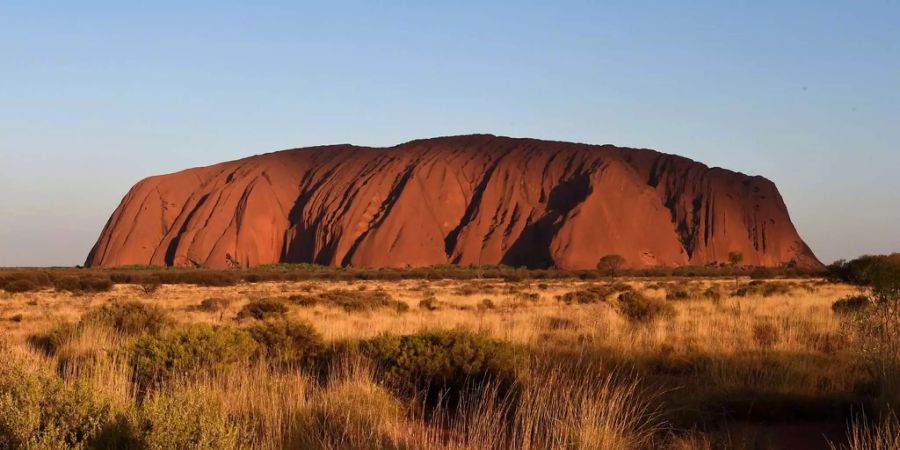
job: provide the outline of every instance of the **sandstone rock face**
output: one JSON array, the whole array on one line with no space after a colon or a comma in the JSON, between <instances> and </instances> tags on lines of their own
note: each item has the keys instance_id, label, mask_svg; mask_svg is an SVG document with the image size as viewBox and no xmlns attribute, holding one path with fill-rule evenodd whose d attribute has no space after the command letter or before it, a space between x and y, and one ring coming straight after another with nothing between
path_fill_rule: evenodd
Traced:
<instances>
[{"instance_id":1,"label":"sandstone rock face","mask_svg":"<svg viewBox=\"0 0 900 450\"><path fill-rule=\"evenodd\" d=\"M535 267L594 268L603 255L620 254L630 267L697 265L727 262L729 252L742 252L745 264L767 266L790 264L813 268L821 265L793 227L782 199L772 182L654 151L479 135L418 140L388 148L371 148L342 145L287 150L141 180L131 189L114 212L86 260L87 266L158 265L230 268L281 262L304 262L336 266L399 267L444 264L504 264Z\"/></svg>"}]
</instances>

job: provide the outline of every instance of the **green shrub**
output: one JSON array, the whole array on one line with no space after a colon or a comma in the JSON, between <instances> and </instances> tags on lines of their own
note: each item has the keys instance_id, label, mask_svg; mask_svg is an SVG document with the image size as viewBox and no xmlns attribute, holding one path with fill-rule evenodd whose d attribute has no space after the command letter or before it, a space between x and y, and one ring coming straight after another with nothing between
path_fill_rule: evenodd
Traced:
<instances>
[{"instance_id":1,"label":"green shrub","mask_svg":"<svg viewBox=\"0 0 900 450\"><path fill-rule=\"evenodd\" d=\"M345 449L358 450L375 449L390 450L408 448L404 446L397 445L394 430L405 420L403 404L383 387L368 380L350 379L330 384L315 401L304 419L305 425L294 430L295 436L289 436L287 448L310 449Z\"/></svg>"},{"instance_id":2,"label":"green shrub","mask_svg":"<svg viewBox=\"0 0 900 450\"><path fill-rule=\"evenodd\" d=\"M744 261L744 256L742 252L733 251L728 253L728 259L730 265L736 267L740 265Z\"/></svg>"},{"instance_id":3,"label":"green shrub","mask_svg":"<svg viewBox=\"0 0 900 450\"><path fill-rule=\"evenodd\" d=\"M635 291L628 291L619 295L619 311L625 318L634 323L648 323L664 317L669 317L675 314L673 306L663 300L647 297Z\"/></svg>"},{"instance_id":4,"label":"green shrub","mask_svg":"<svg viewBox=\"0 0 900 450\"><path fill-rule=\"evenodd\" d=\"M325 291L318 296L325 303L341 307L347 311L361 311L370 310L382 307L395 306L396 302L393 299L387 292L380 290L369 292L356 292L345 290Z\"/></svg>"},{"instance_id":5,"label":"green shrub","mask_svg":"<svg viewBox=\"0 0 900 450\"><path fill-rule=\"evenodd\" d=\"M49 355L55 354L64 342L68 340L78 332L77 325L69 323L59 323L51 328L46 334L31 336L28 340L31 345Z\"/></svg>"},{"instance_id":6,"label":"green shrub","mask_svg":"<svg viewBox=\"0 0 900 450\"><path fill-rule=\"evenodd\" d=\"M673 287L666 289L666 300L689 300L692 296L690 292L686 288L682 287Z\"/></svg>"},{"instance_id":7,"label":"green shrub","mask_svg":"<svg viewBox=\"0 0 900 450\"><path fill-rule=\"evenodd\" d=\"M11 293L19 293L36 291L50 286L52 281L50 274L46 271L24 270L14 270L7 271L0 271L0 288Z\"/></svg>"},{"instance_id":8,"label":"green shrub","mask_svg":"<svg viewBox=\"0 0 900 450\"><path fill-rule=\"evenodd\" d=\"M515 350L510 344L492 340L482 335L459 331L430 331L412 335L401 336L387 335L361 342L362 353L375 360L382 371L386 384L404 395L424 394L426 399L434 403L441 394L446 394L450 400L455 399L468 388L479 386L490 380L508 388L513 381L515 373Z\"/></svg>"},{"instance_id":9,"label":"green shrub","mask_svg":"<svg viewBox=\"0 0 900 450\"><path fill-rule=\"evenodd\" d=\"M237 284L240 280L239 274L230 272L199 270L189 270L178 272L167 272L175 276L171 284L192 284L200 286L219 287L231 286ZM165 282L165 279L160 278L161 282Z\"/></svg>"},{"instance_id":10,"label":"green shrub","mask_svg":"<svg viewBox=\"0 0 900 450\"><path fill-rule=\"evenodd\" d=\"M21 293L35 291L40 289L39 285L32 281L27 279L20 279L14 280L8 282L3 285L3 289L10 293Z\"/></svg>"},{"instance_id":11,"label":"green shrub","mask_svg":"<svg viewBox=\"0 0 900 450\"><path fill-rule=\"evenodd\" d=\"M770 279L775 277L775 272L773 269L765 267L755 267L750 274L750 278L755 280Z\"/></svg>"},{"instance_id":12,"label":"green shrub","mask_svg":"<svg viewBox=\"0 0 900 450\"><path fill-rule=\"evenodd\" d=\"M155 294L162 286L161 282L157 279L152 279L143 282L140 286L141 291L147 296L151 296Z\"/></svg>"},{"instance_id":13,"label":"green shrub","mask_svg":"<svg viewBox=\"0 0 900 450\"><path fill-rule=\"evenodd\" d=\"M289 297L290 301L300 306L305 307L312 307L319 303L318 296L314 295L293 295Z\"/></svg>"},{"instance_id":14,"label":"green shrub","mask_svg":"<svg viewBox=\"0 0 900 450\"><path fill-rule=\"evenodd\" d=\"M354 312L372 310L387 307L393 307L399 310L403 308L398 304L403 303L395 300L386 292L382 290L370 291L335 289L337 290L326 291L315 295L295 295L290 297L291 301L302 306L309 307L319 304L342 308L349 312Z\"/></svg>"},{"instance_id":15,"label":"green shrub","mask_svg":"<svg viewBox=\"0 0 900 450\"><path fill-rule=\"evenodd\" d=\"M702 294L704 298L717 302L721 300L724 296L721 286L713 285L705 290Z\"/></svg>"},{"instance_id":16,"label":"green shrub","mask_svg":"<svg viewBox=\"0 0 900 450\"><path fill-rule=\"evenodd\" d=\"M0 449L45 449L82 448L89 445L113 419L110 407L95 400L94 393L79 383L67 385L49 372L28 369L23 361L8 361L4 354L5 364L0 364Z\"/></svg>"},{"instance_id":17,"label":"green shrub","mask_svg":"<svg viewBox=\"0 0 900 450\"><path fill-rule=\"evenodd\" d=\"M735 289L732 293L733 296L738 297L746 297L760 294L761 290L759 287L763 283L758 281L753 281L746 285L740 286Z\"/></svg>"},{"instance_id":18,"label":"green shrub","mask_svg":"<svg viewBox=\"0 0 900 450\"><path fill-rule=\"evenodd\" d=\"M258 354L259 346L247 331L229 327L216 327L197 325L186 328L170 330L158 335L145 335L135 343L130 360L138 384L145 388L168 379L175 375L182 375L199 371L215 372L236 365L246 363Z\"/></svg>"},{"instance_id":19,"label":"green shrub","mask_svg":"<svg viewBox=\"0 0 900 450\"><path fill-rule=\"evenodd\" d=\"M100 276L83 276L67 276L56 279L53 284L55 289L59 291L66 291L78 293L101 292L109 291L113 287L113 283L109 278Z\"/></svg>"},{"instance_id":20,"label":"green shrub","mask_svg":"<svg viewBox=\"0 0 900 450\"><path fill-rule=\"evenodd\" d=\"M754 296L769 297L777 295L785 295L790 294L793 285L788 283L778 282L771 282L758 280L754 280L747 284L739 287L734 291L733 295L737 297L750 297Z\"/></svg>"},{"instance_id":21,"label":"green shrub","mask_svg":"<svg viewBox=\"0 0 900 450\"><path fill-rule=\"evenodd\" d=\"M618 292L625 292L632 291L631 286L623 283L615 283L611 284L596 285L566 293L557 297L557 300L570 304L588 304L606 301L612 295Z\"/></svg>"},{"instance_id":22,"label":"green shrub","mask_svg":"<svg viewBox=\"0 0 900 450\"><path fill-rule=\"evenodd\" d=\"M479 309L484 310L488 310L496 308L496 306L494 302L489 298L484 298L479 304Z\"/></svg>"},{"instance_id":23,"label":"green shrub","mask_svg":"<svg viewBox=\"0 0 900 450\"><path fill-rule=\"evenodd\" d=\"M864 295L855 295L853 296L848 296L835 301L832 305L832 310L835 314L844 315L852 314L861 311L867 307L870 303L869 297Z\"/></svg>"},{"instance_id":24,"label":"green shrub","mask_svg":"<svg viewBox=\"0 0 900 450\"><path fill-rule=\"evenodd\" d=\"M260 346L261 350L267 361L278 364L302 366L314 360L323 350L324 346L322 337L308 322L281 320L275 320L256 325L248 329L251 336Z\"/></svg>"},{"instance_id":25,"label":"green shrub","mask_svg":"<svg viewBox=\"0 0 900 450\"><path fill-rule=\"evenodd\" d=\"M80 287L81 283L79 278L74 276L65 276L54 281L53 286L58 291L65 291L76 292L81 290Z\"/></svg>"},{"instance_id":26,"label":"green shrub","mask_svg":"<svg viewBox=\"0 0 900 450\"><path fill-rule=\"evenodd\" d=\"M851 344L863 359L868 368L875 376L880 386L879 400L885 408L900 409L900 286L881 285L871 290L864 314L854 314L849 317L845 324L851 333Z\"/></svg>"},{"instance_id":27,"label":"green shrub","mask_svg":"<svg viewBox=\"0 0 900 450\"><path fill-rule=\"evenodd\" d=\"M252 318L258 320L263 320L273 318L283 318L289 310L283 301L272 299L263 299L250 302L242 307L237 316L238 319Z\"/></svg>"},{"instance_id":28,"label":"green shrub","mask_svg":"<svg viewBox=\"0 0 900 450\"><path fill-rule=\"evenodd\" d=\"M888 255L868 255L849 261L839 261L829 266L828 273L830 278L857 285L873 286L880 288L900 286L900 252Z\"/></svg>"},{"instance_id":29,"label":"green shrub","mask_svg":"<svg viewBox=\"0 0 900 450\"><path fill-rule=\"evenodd\" d=\"M512 273L505 273L501 274L500 278L509 283L515 283L523 281L525 278L525 273L514 272Z\"/></svg>"},{"instance_id":30,"label":"green shrub","mask_svg":"<svg viewBox=\"0 0 900 450\"><path fill-rule=\"evenodd\" d=\"M135 301L124 301L111 303L89 311L80 319L80 324L92 323L104 325L114 329L120 333L128 335L136 335L144 333L157 333L164 328L172 324L172 321L163 309L155 305L151 305Z\"/></svg>"},{"instance_id":31,"label":"green shrub","mask_svg":"<svg viewBox=\"0 0 900 450\"><path fill-rule=\"evenodd\" d=\"M192 284L200 286L207 286L222 287L235 285L242 279L237 271L220 271L201 269L158 269L153 267L125 270L119 268L109 274L110 279L115 283L142 284L152 283L169 284Z\"/></svg>"},{"instance_id":32,"label":"green shrub","mask_svg":"<svg viewBox=\"0 0 900 450\"><path fill-rule=\"evenodd\" d=\"M148 396L142 404L136 429L139 434L140 448L148 450L167 450L171 449L184 450L220 450L248 448L239 441L239 428L230 417L217 399L205 397L202 393L182 388L169 391L155 392Z\"/></svg>"},{"instance_id":33,"label":"green shrub","mask_svg":"<svg viewBox=\"0 0 900 450\"><path fill-rule=\"evenodd\" d=\"M626 265L626 260L623 256L616 254L610 254L602 257L597 264L597 270L604 275L615 276L619 270L620 270Z\"/></svg>"},{"instance_id":34,"label":"green shrub","mask_svg":"<svg viewBox=\"0 0 900 450\"><path fill-rule=\"evenodd\" d=\"M439 309L441 305L437 298L433 296L428 296L423 299L418 303L418 307L425 310L430 311L435 311Z\"/></svg>"},{"instance_id":35,"label":"green shrub","mask_svg":"<svg viewBox=\"0 0 900 450\"><path fill-rule=\"evenodd\" d=\"M472 296L481 293L489 292L493 289L483 285L479 284L466 284L459 287L453 291L453 295L466 296Z\"/></svg>"},{"instance_id":36,"label":"green shrub","mask_svg":"<svg viewBox=\"0 0 900 450\"><path fill-rule=\"evenodd\" d=\"M202 300L200 304L197 308L202 311L211 312L221 312L228 308L232 302L232 299L222 298L207 298Z\"/></svg>"},{"instance_id":37,"label":"green shrub","mask_svg":"<svg viewBox=\"0 0 900 450\"><path fill-rule=\"evenodd\" d=\"M50 355L55 354L63 343L79 335L87 326L96 325L110 328L121 334L134 336L146 333L155 334L174 323L165 311L154 305L149 305L137 302L127 301L125 302L116 302L93 309L84 314L77 324L61 323L54 326L45 334L32 336L28 339L31 345Z\"/></svg>"},{"instance_id":38,"label":"green shrub","mask_svg":"<svg viewBox=\"0 0 900 450\"><path fill-rule=\"evenodd\" d=\"M769 297L777 295L787 295L791 293L792 285L785 283L773 283L765 283L762 292L763 297Z\"/></svg>"}]
</instances>

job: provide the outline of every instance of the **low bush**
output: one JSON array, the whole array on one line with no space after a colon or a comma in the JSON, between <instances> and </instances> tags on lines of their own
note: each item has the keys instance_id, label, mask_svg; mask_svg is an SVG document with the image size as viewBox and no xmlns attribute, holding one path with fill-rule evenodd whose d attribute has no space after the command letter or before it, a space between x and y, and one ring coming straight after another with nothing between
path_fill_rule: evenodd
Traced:
<instances>
[{"instance_id":1,"label":"low bush","mask_svg":"<svg viewBox=\"0 0 900 450\"><path fill-rule=\"evenodd\" d=\"M722 300L724 296L723 289L717 285L713 285L702 292L703 297L714 302L717 302Z\"/></svg>"},{"instance_id":2,"label":"low bush","mask_svg":"<svg viewBox=\"0 0 900 450\"><path fill-rule=\"evenodd\" d=\"M151 296L158 292L162 285L161 282L156 279L151 279L141 283L140 288L143 293L147 296Z\"/></svg>"},{"instance_id":3,"label":"low bush","mask_svg":"<svg viewBox=\"0 0 900 450\"><path fill-rule=\"evenodd\" d=\"M851 345L863 359L867 367L875 376L880 385L879 402L888 409L900 410L900 286L883 285L871 288L864 314L853 314L844 322Z\"/></svg>"},{"instance_id":4,"label":"low bush","mask_svg":"<svg viewBox=\"0 0 900 450\"><path fill-rule=\"evenodd\" d=\"M234 285L241 281L241 273L237 271L223 271L200 269L170 269L148 268L125 270L120 268L109 273L109 278L115 283L140 284L150 283L171 284L192 284L200 286L221 287Z\"/></svg>"},{"instance_id":5,"label":"low bush","mask_svg":"<svg viewBox=\"0 0 900 450\"><path fill-rule=\"evenodd\" d=\"M436 297L432 296L427 296L418 303L418 308L429 311L435 311L441 308L441 302L438 301Z\"/></svg>"},{"instance_id":6,"label":"low bush","mask_svg":"<svg viewBox=\"0 0 900 450\"><path fill-rule=\"evenodd\" d=\"M608 276L615 276L625 265L627 261L623 256L616 254L611 254L602 257L597 265L597 270L602 274Z\"/></svg>"},{"instance_id":7,"label":"low bush","mask_svg":"<svg viewBox=\"0 0 900 450\"><path fill-rule=\"evenodd\" d=\"M682 287L672 287L666 289L666 299L671 301L676 300L688 300L692 298L691 293L686 288Z\"/></svg>"},{"instance_id":8,"label":"low bush","mask_svg":"<svg viewBox=\"0 0 900 450\"><path fill-rule=\"evenodd\" d=\"M233 301L231 299L223 298L215 298L207 298L201 301L197 308L202 311L214 313L221 312L227 309Z\"/></svg>"},{"instance_id":9,"label":"low bush","mask_svg":"<svg viewBox=\"0 0 900 450\"><path fill-rule=\"evenodd\" d=\"M238 320L250 318L258 320L262 320L274 318L283 318L289 310L283 301L272 299L263 299L250 302L243 306L236 316Z\"/></svg>"},{"instance_id":10,"label":"low bush","mask_svg":"<svg viewBox=\"0 0 900 450\"><path fill-rule=\"evenodd\" d=\"M341 308L349 312L354 312L370 310L387 307L394 307L400 310L404 307L398 305L403 302L395 301L387 292L381 290L369 291L336 289L336 290L327 291L314 295L294 295L288 298L292 302L305 307L310 307L319 304Z\"/></svg>"},{"instance_id":11,"label":"low bush","mask_svg":"<svg viewBox=\"0 0 900 450\"><path fill-rule=\"evenodd\" d=\"M28 339L31 345L49 355L56 354L64 343L80 335L87 328L93 326L106 327L126 336L136 336L142 334L155 334L174 323L165 311L154 305L125 301L127 302L116 302L90 310L76 323L59 323L50 328L46 333L32 336Z\"/></svg>"},{"instance_id":12,"label":"low bush","mask_svg":"<svg viewBox=\"0 0 900 450\"><path fill-rule=\"evenodd\" d=\"M291 448L314 449L381 449L388 450L408 448L397 444L395 431L405 419L402 403L383 387L369 380L353 378L330 383L313 404L304 420L306 425L295 431L297 436L290 439Z\"/></svg>"},{"instance_id":13,"label":"low bush","mask_svg":"<svg viewBox=\"0 0 900 450\"><path fill-rule=\"evenodd\" d=\"M479 294L486 294L493 293L495 290L493 286L487 284L481 283L477 284L473 283L471 284L465 284L460 286L453 291L453 295L466 296L473 296Z\"/></svg>"},{"instance_id":14,"label":"low bush","mask_svg":"<svg viewBox=\"0 0 900 450\"><path fill-rule=\"evenodd\" d=\"M864 295L855 295L853 296L848 296L835 301L832 305L832 310L835 314L844 315L852 314L861 311L867 307L870 303L869 297Z\"/></svg>"},{"instance_id":15,"label":"low bush","mask_svg":"<svg viewBox=\"0 0 900 450\"><path fill-rule=\"evenodd\" d=\"M138 335L144 333L157 333L164 328L174 323L166 312L160 307L135 301L124 301L111 303L88 311L80 320L80 324L91 323L100 324L114 329L118 332L127 335Z\"/></svg>"},{"instance_id":16,"label":"low bush","mask_svg":"<svg viewBox=\"0 0 900 450\"><path fill-rule=\"evenodd\" d=\"M490 299L488 298L484 298L486 299L482 299L478 306L479 310L486 310L495 309L496 307L495 303Z\"/></svg>"},{"instance_id":17,"label":"low bush","mask_svg":"<svg viewBox=\"0 0 900 450\"><path fill-rule=\"evenodd\" d=\"M41 270L11 270L9 271L0 271L0 289L4 290L10 293L19 293L35 291L52 286L52 279L49 272Z\"/></svg>"},{"instance_id":18,"label":"low bush","mask_svg":"<svg viewBox=\"0 0 900 450\"><path fill-rule=\"evenodd\" d=\"M530 280L591 280L599 278L596 270L534 269L514 268L506 266L461 266L453 265L400 269L340 268L319 266L310 264L279 264L238 270L220 270L185 268L169 268L157 266L124 266L109 270L60 268L44 270L24 269L0 269L0 290L26 292L53 287L61 278L73 278L59 283L61 288L71 286L73 291L88 292L103 289L106 282L96 285L91 284L93 279L108 279L111 284L136 284L154 291L156 285L173 284L191 284L203 286L230 286L243 282L293 282L315 280L450 280L472 280L472 287L461 288L461 294L478 293L486 294L491 287L482 280L499 279L511 282ZM692 267L621 270L615 274L639 277L719 277L751 274L750 268L731 267L693 266ZM844 277L849 279L872 278L870 264L860 265L852 261L832 268L833 278ZM789 267L773 269L773 276L808 276L816 273ZM897 255L877 258L893 261L898 260Z\"/></svg>"},{"instance_id":19,"label":"low bush","mask_svg":"<svg viewBox=\"0 0 900 450\"><path fill-rule=\"evenodd\" d=\"M239 438L240 429L229 415L219 399L203 393L183 388L170 391L154 392L143 401L135 429L140 444L137 448L149 450L187 449L208 450L224 450L248 448Z\"/></svg>"},{"instance_id":20,"label":"low bush","mask_svg":"<svg viewBox=\"0 0 900 450\"><path fill-rule=\"evenodd\" d=\"M158 335L145 335L136 342L131 353L130 361L136 381L141 388L146 388L169 379L175 375L183 375L201 371L213 372L250 361L259 353L259 346L247 331L230 327L217 327L197 325L186 328L169 330Z\"/></svg>"},{"instance_id":21,"label":"low bush","mask_svg":"<svg viewBox=\"0 0 900 450\"><path fill-rule=\"evenodd\" d=\"M627 292L632 291L631 286L623 283L614 283L612 284L594 285L589 287L569 292L557 297L557 300L570 304L588 304L606 301L610 296L619 292Z\"/></svg>"},{"instance_id":22,"label":"low bush","mask_svg":"<svg viewBox=\"0 0 900 450\"><path fill-rule=\"evenodd\" d=\"M772 268L764 267L755 267L750 274L750 278L754 280L761 280L774 278L776 276L776 272Z\"/></svg>"},{"instance_id":23,"label":"low bush","mask_svg":"<svg viewBox=\"0 0 900 450\"><path fill-rule=\"evenodd\" d=\"M795 285L786 283L774 283L770 282L765 284L762 290L762 297L769 297L777 295L786 295L790 294Z\"/></svg>"},{"instance_id":24,"label":"low bush","mask_svg":"<svg viewBox=\"0 0 900 450\"><path fill-rule=\"evenodd\" d=\"M13 280L6 283L2 286L4 290L10 293L21 293L35 291L40 289L41 287L33 281L26 279L20 279L16 280Z\"/></svg>"},{"instance_id":25,"label":"low bush","mask_svg":"<svg viewBox=\"0 0 900 450\"><path fill-rule=\"evenodd\" d=\"M175 274L174 279L170 284L192 284L200 286L218 287L231 286L236 284L241 281L239 273L228 272L224 271L190 270L176 272L167 272ZM165 283L165 279L161 277L161 282Z\"/></svg>"},{"instance_id":26,"label":"low bush","mask_svg":"<svg viewBox=\"0 0 900 450\"><path fill-rule=\"evenodd\" d=\"M673 316L675 312L674 307L670 304L663 300L647 297L635 291L628 291L619 295L618 300L618 309L621 314L632 323L649 323L661 318Z\"/></svg>"},{"instance_id":27,"label":"low bush","mask_svg":"<svg viewBox=\"0 0 900 450\"><path fill-rule=\"evenodd\" d=\"M302 321L277 320L263 323L249 328L248 331L253 339L259 344L261 352L268 362L281 365L303 366L311 362L322 353L324 346L323 339L319 334L309 323Z\"/></svg>"},{"instance_id":28,"label":"low bush","mask_svg":"<svg viewBox=\"0 0 900 450\"><path fill-rule=\"evenodd\" d=\"M410 396L421 394L432 404L444 394L448 400L457 399L466 389L483 385L490 380L507 389L515 379L515 350L510 344L492 340L484 336L462 331L430 331L417 334L401 336L387 335L361 342L360 348L363 354L373 359L381 370L386 384L403 395Z\"/></svg>"},{"instance_id":29,"label":"low bush","mask_svg":"<svg viewBox=\"0 0 900 450\"><path fill-rule=\"evenodd\" d=\"M76 293L88 293L109 291L113 287L113 283L108 277L98 276L65 276L55 280L53 284L55 289L59 291L66 291Z\"/></svg>"},{"instance_id":30,"label":"low bush","mask_svg":"<svg viewBox=\"0 0 900 450\"><path fill-rule=\"evenodd\" d=\"M777 295L789 295L793 287L790 283L776 282L770 282L758 280L754 280L747 284L739 287L732 294L737 297L752 297L756 296L761 297L769 297Z\"/></svg>"},{"instance_id":31,"label":"low bush","mask_svg":"<svg viewBox=\"0 0 900 450\"><path fill-rule=\"evenodd\" d=\"M512 273L504 273L500 274L500 278L509 283L515 283L523 281L525 279L526 273L514 272Z\"/></svg>"},{"instance_id":32,"label":"low bush","mask_svg":"<svg viewBox=\"0 0 900 450\"><path fill-rule=\"evenodd\" d=\"M888 255L868 255L849 261L838 261L827 268L830 279L843 281L851 284L878 287L896 286L900 285L900 252Z\"/></svg>"},{"instance_id":33,"label":"low bush","mask_svg":"<svg viewBox=\"0 0 900 450\"><path fill-rule=\"evenodd\" d=\"M31 336L28 342L34 347L49 355L55 354L65 341L69 339L77 333L78 329L77 325L69 323L58 323L47 332L43 334Z\"/></svg>"},{"instance_id":34,"label":"low bush","mask_svg":"<svg viewBox=\"0 0 900 450\"><path fill-rule=\"evenodd\" d=\"M296 294L298 295L291 295L289 298L290 301L295 304L302 307L312 307L319 303L318 295Z\"/></svg>"},{"instance_id":35,"label":"low bush","mask_svg":"<svg viewBox=\"0 0 900 450\"><path fill-rule=\"evenodd\" d=\"M11 355L3 355L4 362L0 364L0 449L56 449L89 447L111 421L113 415L110 407L95 400L95 393L79 382L69 386L50 373L39 369L30 364L7 358Z\"/></svg>"}]
</instances>

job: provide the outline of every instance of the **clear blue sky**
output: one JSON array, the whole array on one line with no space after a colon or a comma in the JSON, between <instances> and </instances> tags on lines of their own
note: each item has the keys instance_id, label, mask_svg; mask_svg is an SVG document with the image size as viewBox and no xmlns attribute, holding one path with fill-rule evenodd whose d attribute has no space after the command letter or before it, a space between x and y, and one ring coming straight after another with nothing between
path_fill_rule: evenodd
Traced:
<instances>
[{"instance_id":1,"label":"clear blue sky","mask_svg":"<svg viewBox=\"0 0 900 450\"><path fill-rule=\"evenodd\" d=\"M900 250L900 1L829 1L664 2L382 1L358 2L192 2L57 2L0 0L0 265L74 265L82 262L108 217L130 186L144 176L285 148L332 143L391 145L415 138L476 132L652 148L772 179L778 184L801 234L824 261L867 253Z\"/></svg>"}]
</instances>

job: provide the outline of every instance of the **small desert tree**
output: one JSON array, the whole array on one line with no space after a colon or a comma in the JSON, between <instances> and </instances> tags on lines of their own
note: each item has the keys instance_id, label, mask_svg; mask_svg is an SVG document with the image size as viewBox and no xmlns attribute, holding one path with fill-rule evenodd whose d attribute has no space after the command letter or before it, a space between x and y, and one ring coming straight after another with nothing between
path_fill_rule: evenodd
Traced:
<instances>
[{"instance_id":1,"label":"small desert tree","mask_svg":"<svg viewBox=\"0 0 900 450\"><path fill-rule=\"evenodd\" d=\"M735 281L735 285L737 285L739 281L738 268L744 259L744 255L740 252L734 251L728 253L728 257L729 265L734 272Z\"/></svg>"},{"instance_id":2,"label":"small desert tree","mask_svg":"<svg viewBox=\"0 0 900 450\"><path fill-rule=\"evenodd\" d=\"M846 319L852 340L860 353L864 356L872 373L882 384L882 397L887 406L895 409L900 407L900 266L888 262L874 265L866 271L865 276L859 283L867 286L868 306L860 308Z\"/></svg>"},{"instance_id":3,"label":"small desert tree","mask_svg":"<svg viewBox=\"0 0 900 450\"><path fill-rule=\"evenodd\" d=\"M597 265L597 268L601 273L615 276L618 271L624 267L626 260L624 257L618 254L609 254L601 258Z\"/></svg>"},{"instance_id":4,"label":"small desert tree","mask_svg":"<svg viewBox=\"0 0 900 450\"><path fill-rule=\"evenodd\" d=\"M729 265L733 267L737 267L743 262L744 258L743 253L734 251L736 252L729 252L728 255Z\"/></svg>"}]
</instances>

